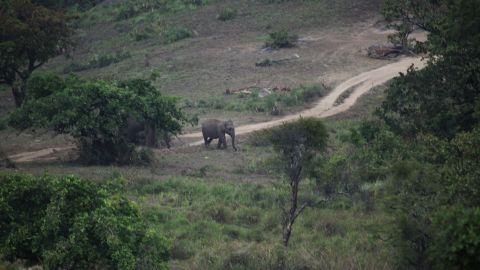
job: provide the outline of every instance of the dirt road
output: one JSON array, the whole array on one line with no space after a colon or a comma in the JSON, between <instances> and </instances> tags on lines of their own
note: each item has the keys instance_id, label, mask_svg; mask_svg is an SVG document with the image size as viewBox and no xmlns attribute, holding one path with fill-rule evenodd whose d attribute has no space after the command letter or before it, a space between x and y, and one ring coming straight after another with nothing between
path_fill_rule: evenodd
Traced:
<instances>
[{"instance_id":1,"label":"dirt road","mask_svg":"<svg viewBox=\"0 0 480 270\"><path fill-rule=\"evenodd\" d=\"M252 124L236 127L236 135L240 135L280 125L285 122L293 121L297 119L301 116L306 117L318 117L322 118L334 115L345 111L355 104L358 98L374 87L385 83L395 77L401 72L406 72L409 67L414 64L416 68L420 69L425 66L425 61L422 61L421 58L404 58L404 59L358 75L340 84L331 92L327 96L323 98L312 108L303 111L293 115L289 115L279 119L255 124ZM188 144L190 146L201 145L203 141L201 132L180 135L180 139L186 140L199 139ZM351 88L354 88L353 92L340 104L336 106L334 104L340 95Z\"/></svg>"},{"instance_id":2,"label":"dirt road","mask_svg":"<svg viewBox=\"0 0 480 270\"><path fill-rule=\"evenodd\" d=\"M321 118L331 116L345 111L355 104L358 98L374 87L385 83L395 77L401 72L405 72L413 63L417 69L423 68L426 63L419 58L404 58L404 59L358 75L344 82L339 85L325 97L320 100L314 107L295 114L286 116L282 118L266 122L245 125L236 127L236 134L240 135L280 125L285 122L296 121L300 116L307 117L319 117ZM72 145L60 148L48 148L37 151L27 152L16 154L8 157L15 162L27 162L41 160L48 160L52 159L51 155L57 152L73 149ZM187 141L186 146L192 146L201 145L203 141L201 132L195 132L179 136L180 141ZM342 93L353 88L353 92L340 104L335 107L335 102Z\"/></svg>"}]
</instances>

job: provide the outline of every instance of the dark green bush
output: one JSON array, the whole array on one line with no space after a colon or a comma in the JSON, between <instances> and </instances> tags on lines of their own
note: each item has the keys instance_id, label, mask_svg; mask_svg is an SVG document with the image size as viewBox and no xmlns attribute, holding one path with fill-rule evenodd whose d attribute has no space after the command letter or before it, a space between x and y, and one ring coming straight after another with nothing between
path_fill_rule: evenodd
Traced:
<instances>
[{"instance_id":1,"label":"dark green bush","mask_svg":"<svg viewBox=\"0 0 480 270\"><path fill-rule=\"evenodd\" d=\"M26 260L27 264L42 264L44 269L89 269L98 268L131 269L166 269L166 262L169 257L169 242L157 232L148 229L142 219L138 207L124 195L123 184L117 180L104 184L99 184L72 176L57 178L46 175L39 177L21 174L0 174L0 249L3 259L12 262L16 260Z\"/></svg>"},{"instance_id":2,"label":"dark green bush","mask_svg":"<svg viewBox=\"0 0 480 270\"><path fill-rule=\"evenodd\" d=\"M29 79L27 84L28 94L27 99L36 99L48 96L52 94L56 91L62 90L65 86L63 79L56 75L51 73L45 73L47 74L35 75Z\"/></svg>"},{"instance_id":3,"label":"dark green bush","mask_svg":"<svg viewBox=\"0 0 480 270\"><path fill-rule=\"evenodd\" d=\"M166 30L163 34L163 36L164 42L168 44L176 42L180 40L188 38L192 36L192 32L188 29L183 27L173 27Z\"/></svg>"},{"instance_id":4,"label":"dark green bush","mask_svg":"<svg viewBox=\"0 0 480 270\"><path fill-rule=\"evenodd\" d=\"M267 40L265 46L274 49L286 48L290 48L296 46L296 43L299 37L295 34L291 34L286 30L281 30L279 31L270 33Z\"/></svg>"},{"instance_id":5,"label":"dark green bush","mask_svg":"<svg viewBox=\"0 0 480 270\"><path fill-rule=\"evenodd\" d=\"M459 206L448 209L440 210L433 220L433 237L429 251L430 251L431 262L435 269L477 269L480 265L480 208L466 208Z\"/></svg>"},{"instance_id":6,"label":"dark green bush","mask_svg":"<svg viewBox=\"0 0 480 270\"><path fill-rule=\"evenodd\" d=\"M234 19L236 16L236 10L227 7L227 8L222 9L217 16L217 19L221 21L225 21Z\"/></svg>"}]
</instances>

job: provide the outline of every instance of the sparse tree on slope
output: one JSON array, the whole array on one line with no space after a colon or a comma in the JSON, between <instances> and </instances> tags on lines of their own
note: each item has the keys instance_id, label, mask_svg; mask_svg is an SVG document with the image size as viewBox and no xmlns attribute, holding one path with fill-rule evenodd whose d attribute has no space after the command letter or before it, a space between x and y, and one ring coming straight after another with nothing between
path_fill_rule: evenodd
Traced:
<instances>
[{"instance_id":1,"label":"sparse tree on slope","mask_svg":"<svg viewBox=\"0 0 480 270\"><path fill-rule=\"evenodd\" d=\"M313 118L301 118L299 121L285 124L279 128L272 130L270 138L275 150L279 155L284 172L287 176L287 180L290 186L290 198L289 209L284 209L283 236L283 243L286 248L288 245L294 223L298 217L308 205L307 203L299 204L299 200L298 196L300 183L310 164L316 154L325 147L328 136L327 132L321 120Z\"/></svg>"}]
</instances>

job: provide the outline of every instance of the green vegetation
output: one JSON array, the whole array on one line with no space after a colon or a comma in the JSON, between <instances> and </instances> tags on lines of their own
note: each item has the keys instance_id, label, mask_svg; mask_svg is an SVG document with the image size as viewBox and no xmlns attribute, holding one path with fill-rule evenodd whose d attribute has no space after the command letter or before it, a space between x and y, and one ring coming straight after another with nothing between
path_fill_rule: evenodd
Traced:
<instances>
[{"instance_id":1,"label":"green vegetation","mask_svg":"<svg viewBox=\"0 0 480 270\"><path fill-rule=\"evenodd\" d=\"M282 114L284 108L302 105L308 102L312 102L316 99L325 95L327 90L322 86L316 86L306 87L302 86L287 92L273 92L264 97L260 97L260 90L255 90L248 94L239 94L232 99L228 99L227 97L214 98L207 100L200 100L196 103L188 102L186 105L191 107L233 111L247 111L267 113L267 114L276 115Z\"/></svg>"},{"instance_id":2,"label":"green vegetation","mask_svg":"<svg viewBox=\"0 0 480 270\"><path fill-rule=\"evenodd\" d=\"M177 106L177 98L162 95L153 87L149 81L139 80L130 80L117 85L101 81L86 81L72 76L63 81L58 78L54 78L63 88L56 89L49 95L41 98L29 100L23 106L12 113L9 121L12 126L20 130L36 127L50 129L59 134L68 134L77 140L81 161L88 164L108 164L115 163L120 164L141 163L148 162L143 152L137 152L125 130L128 126L128 119L133 119L148 126L155 133L178 134L185 123L192 122Z\"/></svg>"},{"instance_id":3,"label":"green vegetation","mask_svg":"<svg viewBox=\"0 0 480 270\"><path fill-rule=\"evenodd\" d=\"M284 261L288 269L313 269L324 268L345 269L352 263L358 263L366 268L378 268L390 261L390 251L383 241L375 237L374 231L379 221L386 222L385 215L364 215L361 207L352 207L355 203L347 197L308 207L298 218L287 250L281 245L282 235L282 217L279 203L288 204L289 190L287 182L278 181L276 185L265 183L235 183L221 179L189 178L175 177L162 181L149 181L135 184L132 191L137 197L143 213L153 227L173 238L172 259L171 265L181 268L214 269L276 269L279 262ZM317 196L313 180L305 179L299 192L302 202ZM337 206L343 202L350 206L342 207Z\"/></svg>"},{"instance_id":4,"label":"green vegetation","mask_svg":"<svg viewBox=\"0 0 480 270\"><path fill-rule=\"evenodd\" d=\"M65 9L68 8L77 8L80 10L86 10L90 8L103 1L104 0L61 0L63 1L55 0L32 0L32 4L33 3L44 6L50 9L59 10Z\"/></svg>"},{"instance_id":5,"label":"green vegetation","mask_svg":"<svg viewBox=\"0 0 480 270\"><path fill-rule=\"evenodd\" d=\"M116 20L124 20L132 18L140 14L145 13L156 11L165 12L177 12L187 8L195 8L195 6L201 5L205 1L191 0L155 0L151 1L147 0L143 0L139 1L135 0L126 0L128 1L123 1L119 4L118 4L116 13L117 14Z\"/></svg>"},{"instance_id":6,"label":"green vegetation","mask_svg":"<svg viewBox=\"0 0 480 270\"><path fill-rule=\"evenodd\" d=\"M305 209L308 206L313 202L299 202L299 192L301 179L308 175L307 169L311 167L312 163L315 159L317 152L324 149L327 141L328 135L324 126L321 120L313 118L302 118L296 122L283 124L281 127L271 130L269 136L269 140L278 154L280 163L282 164L284 174L287 176L287 181L290 187L290 194L288 206L285 208L282 207L283 213L282 221L283 229L283 245L288 248L289 241L295 221ZM283 261L281 263L283 269L285 266Z\"/></svg>"},{"instance_id":7,"label":"green vegetation","mask_svg":"<svg viewBox=\"0 0 480 270\"><path fill-rule=\"evenodd\" d=\"M475 14L480 13L478 1L439 1L434 3L427 1L412 3L408 1L387 1L385 13L390 20L395 20L406 14L416 14L402 23L413 24L430 32L428 42L416 44L432 59L426 68L417 71L412 68L407 73L393 80L387 89L385 99L373 119L362 122L342 136L346 144L325 162L318 170L317 176L332 177L339 180L323 188L330 190L342 190L350 193L357 192L371 203L370 209L382 209L395 218L389 231L391 244L398 253L395 264L400 268L425 269L475 269L480 263L478 256L480 247L476 242L479 237L478 222L480 174L479 151L480 126L478 114L480 81L479 77L480 45L478 40L480 19Z\"/></svg>"},{"instance_id":8,"label":"green vegetation","mask_svg":"<svg viewBox=\"0 0 480 270\"><path fill-rule=\"evenodd\" d=\"M226 21L231 20L235 18L237 14L236 10L235 10L231 8L225 8L221 10L217 16L217 19L221 21Z\"/></svg>"},{"instance_id":9,"label":"green vegetation","mask_svg":"<svg viewBox=\"0 0 480 270\"><path fill-rule=\"evenodd\" d=\"M268 48L277 49L284 48L288 48L295 47L298 39L298 35L290 33L286 30L282 30L270 33L269 33L265 46Z\"/></svg>"},{"instance_id":10,"label":"green vegetation","mask_svg":"<svg viewBox=\"0 0 480 270\"><path fill-rule=\"evenodd\" d=\"M169 257L169 242L157 231L146 226L136 205L123 194L123 185L118 180L102 184L98 184L72 176L58 178L47 176L36 177L20 174L1 174L0 179L1 216L0 223L0 248L3 259L13 262L18 259L25 260L27 265L41 264L46 269L72 268L79 269L106 268L129 269L166 269L166 262Z\"/></svg>"},{"instance_id":11,"label":"green vegetation","mask_svg":"<svg viewBox=\"0 0 480 270\"><path fill-rule=\"evenodd\" d=\"M345 99L346 99L354 92L355 88L356 87L351 87L351 88L345 91L335 100L334 105L336 106L341 104L344 103Z\"/></svg>"},{"instance_id":12,"label":"green vegetation","mask_svg":"<svg viewBox=\"0 0 480 270\"><path fill-rule=\"evenodd\" d=\"M70 18L60 12L50 10L42 6L35 5L28 0L1 0L0 17L0 84L6 84L11 88L15 103L18 108L22 105L27 95L27 81L33 71L37 69L54 56L58 55L70 45L70 39L72 32L67 23ZM48 28L48 32L43 30Z\"/></svg>"},{"instance_id":13,"label":"green vegetation","mask_svg":"<svg viewBox=\"0 0 480 270\"><path fill-rule=\"evenodd\" d=\"M168 44L172 43L188 38L192 36L192 32L186 28L182 27L176 27L178 26L167 29L163 34L163 38L165 43Z\"/></svg>"},{"instance_id":14,"label":"green vegetation","mask_svg":"<svg viewBox=\"0 0 480 270\"><path fill-rule=\"evenodd\" d=\"M117 52L113 54L96 54L91 57L89 61L82 63L73 62L69 65L62 71L65 73L76 72L90 69L106 67L112 64L120 62L131 57L131 54L128 52Z\"/></svg>"}]
</instances>

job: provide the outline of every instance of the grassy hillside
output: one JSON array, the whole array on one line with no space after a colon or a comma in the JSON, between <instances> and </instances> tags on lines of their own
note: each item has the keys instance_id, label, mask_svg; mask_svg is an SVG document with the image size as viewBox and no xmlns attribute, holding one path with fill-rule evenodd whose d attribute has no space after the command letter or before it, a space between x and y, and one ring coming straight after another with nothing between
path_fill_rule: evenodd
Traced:
<instances>
[{"instance_id":1,"label":"grassy hillside","mask_svg":"<svg viewBox=\"0 0 480 270\"><path fill-rule=\"evenodd\" d=\"M40 72L52 72L62 75L72 72L83 77L116 80L128 78L151 78L162 92L184 98L186 110L204 117L232 118L238 124L265 121L279 116L268 114L268 110L250 110L247 103L254 101L224 96L225 90L254 85L260 87L286 86L298 90L294 95L302 96L309 91L316 94L297 103L297 96L279 98L289 104L282 113L286 114L302 109L341 81L362 71L383 65L384 61L369 59L359 50L373 43L385 41L385 34L373 31L372 27L378 18L379 1L366 0L354 1L313 0L309 1L204 1L204 5L185 4L181 1L166 1L167 6L141 6L152 1L104 1L104 2L79 15L76 23L75 47L68 57L62 56L51 60ZM274 269L280 258L286 258L288 269L392 269L394 252L385 238L385 226L389 226L391 217L379 209L372 211L368 198L341 196L329 199L308 209L298 220L287 253L281 247L281 225L280 206L287 191L270 146L259 144L253 136L239 138L240 152L207 150L202 147L156 151L156 163L145 167L81 166L71 161L74 153L56 153L54 159L18 164L15 170L37 174L69 175L73 174L98 181L121 175L128 180L127 195L138 204L150 227L162 232L172 243L170 267L174 269ZM342 139L359 120L369 114L380 99L380 90L362 99L350 112L327 121L330 137L328 155L345 148ZM43 133L16 133L9 129L0 131L4 139L0 144L3 150L10 153L40 149L50 146L63 146L71 143L70 138ZM263 49L268 33L285 29L300 36L297 47L273 51ZM312 178L305 181L302 187L302 199L313 200L323 193L322 186ZM267 59L290 58L296 54L300 55L298 59L270 67L259 67L254 64ZM2 91L2 115L11 109L9 91ZM231 19L219 20L218 15L233 10Z\"/></svg>"}]
</instances>

